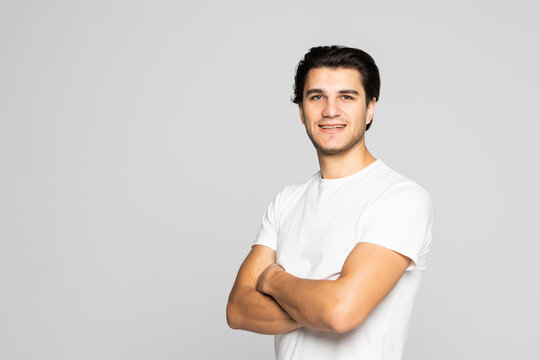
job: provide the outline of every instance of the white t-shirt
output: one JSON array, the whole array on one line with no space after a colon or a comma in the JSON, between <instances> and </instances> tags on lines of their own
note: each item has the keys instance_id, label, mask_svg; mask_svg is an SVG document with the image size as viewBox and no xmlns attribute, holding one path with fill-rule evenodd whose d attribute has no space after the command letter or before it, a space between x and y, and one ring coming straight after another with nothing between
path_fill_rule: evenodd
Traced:
<instances>
[{"instance_id":1,"label":"white t-shirt","mask_svg":"<svg viewBox=\"0 0 540 360\"><path fill-rule=\"evenodd\" d=\"M322 179L320 170L305 182L287 186L276 195L263 217L260 229L253 245L264 245L276 250L277 263L294 276L307 279L337 279L347 256L358 242L367 242L379 245L403 254L412 260L407 270L393 289L378 305L361 325L347 333L338 333L313 330L303 327L284 334L275 335L275 347L276 359L312 360L323 359L342 360L346 359L365 360L397 360L401 358L414 299L420 283L431 241L432 213L431 199L427 191L414 182L391 169L379 159L352 175L335 179Z\"/></svg>"}]
</instances>

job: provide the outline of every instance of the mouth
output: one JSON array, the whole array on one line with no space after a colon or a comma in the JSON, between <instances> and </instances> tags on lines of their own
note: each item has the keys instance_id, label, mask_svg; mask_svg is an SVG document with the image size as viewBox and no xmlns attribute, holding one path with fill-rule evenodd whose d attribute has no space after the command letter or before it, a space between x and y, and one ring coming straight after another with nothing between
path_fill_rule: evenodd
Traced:
<instances>
[{"instance_id":1,"label":"mouth","mask_svg":"<svg viewBox=\"0 0 540 360\"><path fill-rule=\"evenodd\" d=\"M325 124L323 125L318 125L322 132L325 133L337 133L343 131L343 130L346 126L346 124Z\"/></svg>"}]
</instances>

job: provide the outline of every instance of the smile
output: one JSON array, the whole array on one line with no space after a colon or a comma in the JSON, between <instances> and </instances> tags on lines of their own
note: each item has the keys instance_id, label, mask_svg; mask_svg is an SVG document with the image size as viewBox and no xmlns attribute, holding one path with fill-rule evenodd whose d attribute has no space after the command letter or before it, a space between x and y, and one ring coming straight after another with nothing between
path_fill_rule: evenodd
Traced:
<instances>
[{"instance_id":1,"label":"smile","mask_svg":"<svg viewBox=\"0 0 540 360\"><path fill-rule=\"evenodd\" d=\"M343 129L347 126L344 124L329 124L327 125L318 125L322 132L325 133L337 133L343 131Z\"/></svg>"}]
</instances>

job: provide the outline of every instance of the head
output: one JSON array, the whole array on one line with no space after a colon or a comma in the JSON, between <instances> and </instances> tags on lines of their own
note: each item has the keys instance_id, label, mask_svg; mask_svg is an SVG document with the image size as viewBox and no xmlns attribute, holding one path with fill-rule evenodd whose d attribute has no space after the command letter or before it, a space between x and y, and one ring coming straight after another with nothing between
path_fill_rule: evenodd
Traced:
<instances>
[{"instance_id":1,"label":"head","mask_svg":"<svg viewBox=\"0 0 540 360\"><path fill-rule=\"evenodd\" d=\"M373 119L375 104L379 97L380 82L379 71L372 57L362 50L338 46L324 46L311 48L298 65L295 78L293 102L299 105L300 115L310 138L318 151L329 154L344 151L362 142L364 138L364 134L371 126ZM327 124L339 124L346 127L337 129L324 129L320 127Z\"/></svg>"},{"instance_id":2,"label":"head","mask_svg":"<svg viewBox=\"0 0 540 360\"><path fill-rule=\"evenodd\" d=\"M338 68L346 68L355 69L358 71L366 97L366 107L373 99L378 102L380 90L380 80L379 71L372 57L367 53L359 49L336 45L330 46L321 46L311 48L297 66L294 85L294 96L292 101L301 106L303 102L304 89L305 83L309 70L316 68L321 68L325 67L333 69ZM366 132L371 127L373 120L373 118L366 126Z\"/></svg>"}]
</instances>

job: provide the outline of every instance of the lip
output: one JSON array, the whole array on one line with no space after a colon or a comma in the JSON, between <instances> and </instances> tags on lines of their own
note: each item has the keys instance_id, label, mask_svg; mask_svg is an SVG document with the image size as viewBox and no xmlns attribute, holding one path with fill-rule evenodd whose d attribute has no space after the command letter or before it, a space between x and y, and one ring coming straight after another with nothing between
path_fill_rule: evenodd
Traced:
<instances>
[{"instance_id":1,"label":"lip","mask_svg":"<svg viewBox=\"0 0 540 360\"><path fill-rule=\"evenodd\" d=\"M335 124L322 124L318 125L319 128L321 132L326 133L332 134L341 132L345 129L347 125L345 124L337 123L333 123ZM342 128L338 128L326 129L322 128L322 126L337 126L335 125L339 125L343 126Z\"/></svg>"}]
</instances>

